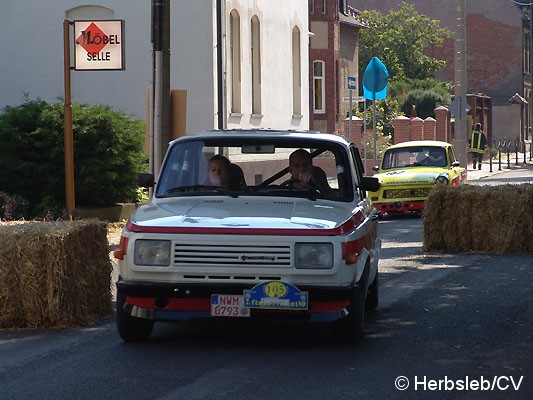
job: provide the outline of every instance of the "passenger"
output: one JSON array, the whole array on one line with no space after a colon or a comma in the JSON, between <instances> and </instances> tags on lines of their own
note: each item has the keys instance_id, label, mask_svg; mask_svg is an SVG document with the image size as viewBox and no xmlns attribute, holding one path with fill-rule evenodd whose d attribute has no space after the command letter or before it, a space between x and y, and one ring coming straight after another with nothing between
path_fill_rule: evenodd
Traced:
<instances>
[{"instance_id":1,"label":"passenger","mask_svg":"<svg viewBox=\"0 0 533 400\"><path fill-rule=\"evenodd\" d=\"M304 149L298 149L291 153L289 157L289 172L291 175L291 187L295 188L310 189L315 188L320 190L323 194L328 192L332 189L329 186L325 172L320 168L312 165L312 158L309 152Z\"/></svg>"},{"instance_id":2,"label":"passenger","mask_svg":"<svg viewBox=\"0 0 533 400\"><path fill-rule=\"evenodd\" d=\"M229 171L230 161L225 157L219 154L213 156L210 160L209 175L209 184L212 186L221 186L228 189L229 183Z\"/></svg>"},{"instance_id":3,"label":"passenger","mask_svg":"<svg viewBox=\"0 0 533 400\"><path fill-rule=\"evenodd\" d=\"M246 187L246 184L243 170L236 164L230 163L228 171L229 172L228 183L228 188L231 190L238 190Z\"/></svg>"}]
</instances>

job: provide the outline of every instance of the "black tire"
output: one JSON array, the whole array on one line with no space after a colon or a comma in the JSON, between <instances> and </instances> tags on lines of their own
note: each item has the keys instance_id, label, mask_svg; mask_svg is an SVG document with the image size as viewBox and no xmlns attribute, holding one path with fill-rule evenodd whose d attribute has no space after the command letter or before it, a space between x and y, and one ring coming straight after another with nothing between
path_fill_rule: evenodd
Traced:
<instances>
[{"instance_id":1,"label":"black tire","mask_svg":"<svg viewBox=\"0 0 533 400\"><path fill-rule=\"evenodd\" d=\"M123 294L117 293L116 310L116 317L118 332L123 341L128 342L139 342L148 340L151 335L155 321L130 316L124 309L125 299Z\"/></svg>"},{"instance_id":2,"label":"black tire","mask_svg":"<svg viewBox=\"0 0 533 400\"><path fill-rule=\"evenodd\" d=\"M333 322L334 339L346 343L355 343L360 340L364 332L364 327L366 294L367 292L366 288L368 280L368 266L367 266L359 283L359 285L353 288L350 297L350 304L348 307L349 314L345 317Z\"/></svg>"},{"instance_id":3,"label":"black tire","mask_svg":"<svg viewBox=\"0 0 533 400\"><path fill-rule=\"evenodd\" d=\"M379 274L377 270L376 272L375 278L373 282L373 283L369 286L365 304L366 310L373 310L377 308L379 303Z\"/></svg>"}]
</instances>

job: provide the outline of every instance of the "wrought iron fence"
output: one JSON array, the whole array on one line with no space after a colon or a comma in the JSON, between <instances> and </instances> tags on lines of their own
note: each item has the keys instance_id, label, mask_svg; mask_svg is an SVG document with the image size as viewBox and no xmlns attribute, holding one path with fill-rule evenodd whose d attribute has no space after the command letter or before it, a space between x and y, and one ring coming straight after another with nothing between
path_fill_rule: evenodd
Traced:
<instances>
[{"instance_id":1,"label":"wrought iron fence","mask_svg":"<svg viewBox=\"0 0 533 400\"><path fill-rule=\"evenodd\" d=\"M523 139L522 141L518 138L514 139L503 138L505 139L494 140L492 148L490 148L490 171L493 172L493 158L497 158L498 170L502 170L502 154L505 155L507 167L510 170L512 158L514 158L514 162L517 167L520 164L519 159L519 155L523 155L523 164L527 164L528 153L529 155L529 161L533 161L533 141L527 142ZM493 150L497 150L497 156L493 151Z\"/></svg>"}]
</instances>

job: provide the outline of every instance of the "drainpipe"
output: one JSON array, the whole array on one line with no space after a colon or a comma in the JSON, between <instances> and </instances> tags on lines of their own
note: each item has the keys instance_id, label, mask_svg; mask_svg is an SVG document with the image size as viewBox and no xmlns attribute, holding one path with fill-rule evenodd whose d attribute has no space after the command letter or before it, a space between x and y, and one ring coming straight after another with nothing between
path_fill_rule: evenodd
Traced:
<instances>
[{"instance_id":1,"label":"drainpipe","mask_svg":"<svg viewBox=\"0 0 533 400\"><path fill-rule=\"evenodd\" d=\"M223 13L222 0L216 0L216 14L217 28L216 36L217 40L216 47L217 45L216 56L217 80L217 129L224 129L224 94L223 87L224 89L223 81L224 77L223 62L223 26L224 22Z\"/></svg>"}]
</instances>

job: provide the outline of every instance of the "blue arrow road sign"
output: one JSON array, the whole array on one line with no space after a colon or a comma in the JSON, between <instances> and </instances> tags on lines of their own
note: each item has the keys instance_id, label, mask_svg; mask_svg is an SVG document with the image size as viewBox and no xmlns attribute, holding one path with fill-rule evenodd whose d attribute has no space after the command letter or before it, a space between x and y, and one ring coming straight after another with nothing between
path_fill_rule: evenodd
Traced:
<instances>
[{"instance_id":1,"label":"blue arrow road sign","mask_svg":"<svg viewBox=\"0 0 533 400\"><path fill-rule=\"evenodd\" d=\"M348 76L348 89L351 90L355 90L356 88L356 78L352 76Z\"/></svg>"}]
</instances>

